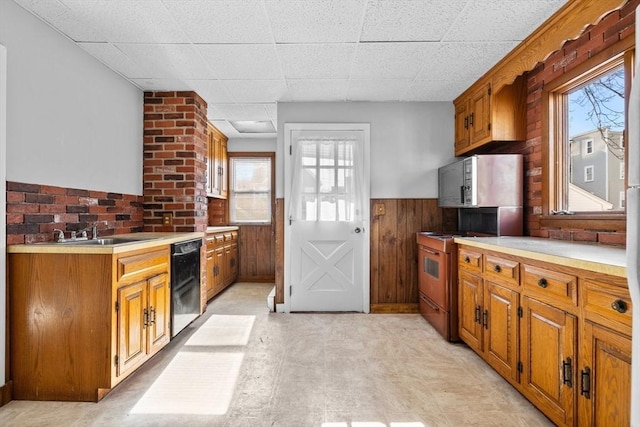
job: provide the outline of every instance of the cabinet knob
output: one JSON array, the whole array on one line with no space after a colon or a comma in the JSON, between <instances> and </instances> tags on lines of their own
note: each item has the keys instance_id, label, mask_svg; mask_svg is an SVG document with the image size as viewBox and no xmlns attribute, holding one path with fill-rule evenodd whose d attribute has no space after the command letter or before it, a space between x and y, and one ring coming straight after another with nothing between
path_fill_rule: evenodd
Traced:
<instances>
[{"instance_id":1,"label":"cabinet knob","mask_svg":"<svg viewBox=\"0 0 640 427\"><path fill-rule=\"evenodd\" d=\"M496 264L497 265L494 265L493 269L496 273L500 273L501 271L501 266Z\"/></svg>"},{"instance_id":2,"label":"cabinet knob","mask_svg":"<svg viewBox=\"0 0 640 427\"><path fill-rule=\"evenodd\" d=\"M627 303L624 301L619 299L619 300L614 301L611 305L612 309L620 313L624 313L627 311L628 307Z\"/></svg>"},{"instance_id":3,"label":"cabinet knob","mask_svg":"<svg viewBox=\"0 0 640 427\"><path fill-rule=\"evenodd\" d=\"M538 281L538 285L543 288L546 288L548 285L548 283L546 279L544 278L540 278Z\"/></svg>"},{"instance_id":4,"label":"cabinet knob","mask_svg":"<svg viewBox=\"0 0 640 427\"><path fill-rule=\"evenodd\" d=\"M470 259L467 255L464 259L465 264L466 263L470 263Z\"/></svg>"}]
</instances>

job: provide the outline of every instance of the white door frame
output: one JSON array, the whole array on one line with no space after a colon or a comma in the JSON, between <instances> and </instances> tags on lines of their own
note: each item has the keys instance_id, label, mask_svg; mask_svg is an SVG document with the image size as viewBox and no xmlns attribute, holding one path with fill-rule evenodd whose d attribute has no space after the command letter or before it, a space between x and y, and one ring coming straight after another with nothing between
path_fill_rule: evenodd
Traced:
<instances>
[{"instance_id":1,"label":"white door frame","mask_svg":"<svg viewBox=\"0 0 640 427\"><path fill-rule=\"evenodd\" d=\"M363 154L363 172L366 182L367 190L369 190L370 174L370 123L284 123L284 140L285 166L284 175L285 187L284 210L285 229L284 238L284 312L289 313L291 308L291 300L289 292L291 285L291 228L289 224L289 204L292 182L291 170L293 157L289 154L292 146L291 135L293 131L360 131L364 133ZM369 198L363 202L363 222L367 238L363 240L363 260L362 264L363 274L363 313L370 313L370 236L370 191L366 191Z\"/></svg>"}]
</instances>

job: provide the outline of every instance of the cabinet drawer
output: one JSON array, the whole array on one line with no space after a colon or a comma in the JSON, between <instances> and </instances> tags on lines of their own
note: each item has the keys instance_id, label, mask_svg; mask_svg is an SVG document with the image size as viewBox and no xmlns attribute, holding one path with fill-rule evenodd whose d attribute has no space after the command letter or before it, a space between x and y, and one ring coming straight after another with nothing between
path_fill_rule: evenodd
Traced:
<instances>
[{"instance_id":1,"label":"cabinet drawer","mask_svg":"<svg viewBox=\"0 0 640 427\"><path fill-rule=\"evenodd\" d=\"M117 261L117 280L119 281L151 276L151 275L168 271L169 261L169 253L168 249L164 249L132 255L119 257Z\"/></svg>"},{"instance_id":2,"label":"cabinet drawer","mask_svg":"<svg viewBox=\"0 0 640 427\"><path fill-rule=\"evenodd\" d=\"M479 272L482 271L482 254L478 252L464 248L459 248L458 253L458 262L460 267L467 270Z\"/></svg>"},{"instance_id":3,"label":"cabinet drawer","mask_svg":"<svg viewBox=\"0 0 640 427\"><path fill-rule=\"evenodd\" d=\"M632 320L632 304L628 289L586 279L583 283L585 288L582 292L582 303L586 317L601 323L603 318L631 328Z\"/></svg>"},{"instance_id":4,"label":"cabinet drawer","mask_svg":"<svg viewBox=\"0 0 640 427\"><path fill-rule=\"evenodd\" d=\"M491 255L485 255L484 262L484 270L486 275L500 280L507 283L518 286L519 284L519 262L502 258Z\"/></svg>"},{"instance_id":5,"label":"cabinet drawer","mask_svg":"<svg viewBox=\"0 0 640 427\"><path fill-rule=\"evenodd\" d=\"M237 239L237 232L229 232L224 234L224 238L225 242L234 241L238 240Z\"/></svg>"},{"instance_id":6,"label":"cabinet drawer","mask_svg":"<svg viewBox=\"0 0 640 427\"><path fill-rule=\"evenodd\" d=\"M217 233L214 237L217 244L222 243L224 242L225 238L224 234L222 233L218 234Z\"/></svg>"},{"instance_id":7,"label":"cabinet drawer","mask_svg":"<svg viewBox=\"0 0 640 427\"><path fill-rule=\"evenodd\" d=\"M524 278L523 282L526 289L540 295L546 296L553 301L562 301L573 305L577 305L577 277L575 276L542 268L527 265L523 265L523 274Z\"/></svg>"},{"instance_id":8,"label":"cabinet drawer","mask_svg":"<svg viewBox=\"0 0 640 427\"><path fill-rule=\"evenodd\" d=\"M214 249L216 245L216 240L214 236L207 236L206 241L206 242L207 251L210 251Z\"/></svg>"}]
</instances>

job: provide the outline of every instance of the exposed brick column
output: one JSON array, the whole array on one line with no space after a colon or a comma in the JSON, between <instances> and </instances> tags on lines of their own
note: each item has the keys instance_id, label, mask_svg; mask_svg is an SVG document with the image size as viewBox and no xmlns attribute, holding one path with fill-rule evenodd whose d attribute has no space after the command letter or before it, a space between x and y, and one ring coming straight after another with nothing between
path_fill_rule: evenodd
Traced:
<instances>
[{"instance_id":1,"label":"exposed brick column","mask_svg":"<svg viewBox=\"0 0 640 427\"><path fill-rule=\"evenodd\" d=\"M206 173L207 137L207 103L194 92L144 92L144 193L144 231L188 232L197 231L206 231L207 223ZM172 225L163 225L163 214L172 214Z\"/></svg>"}]
</instances>

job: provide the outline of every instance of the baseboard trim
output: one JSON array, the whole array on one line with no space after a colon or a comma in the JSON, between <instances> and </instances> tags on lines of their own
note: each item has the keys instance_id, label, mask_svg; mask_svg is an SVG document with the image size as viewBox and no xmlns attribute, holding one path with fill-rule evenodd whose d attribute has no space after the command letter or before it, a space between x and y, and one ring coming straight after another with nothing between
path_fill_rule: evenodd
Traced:
<instances>
[{"instance_id":1,"label":"baseboard trim","mask_svg":"<svg viewBox=\"0 0 640 427\"><path fill-rule=\"evenodd\" d=\"M10 401L12 400L12 382L10 379L6 384L0 387L0 407L4 406L6 404Z\"/></svg>"},{"instance_id":2,"label":"baseboard trim","mask_svg":"<svg viewBox=\"0 0 640 427\"><path fill-rule=\"evenodd\" d=\"M370 313L379 314L408 314L419 313L419 307L418 303L406 303L402 304L370 304Z\"/></svg>"},{"instance_id":3,"label":"baseboard trim","mask_svg":"<svg viewBox=\"0 0 640 427\"><path fill-rule=\"evenodd\" d=\"M275 276L256 276L244 277L240 276L236 279L235 283L240 282L261 283L271 283L271 284L275 283Z\"/></svg>"}]
</instances>

